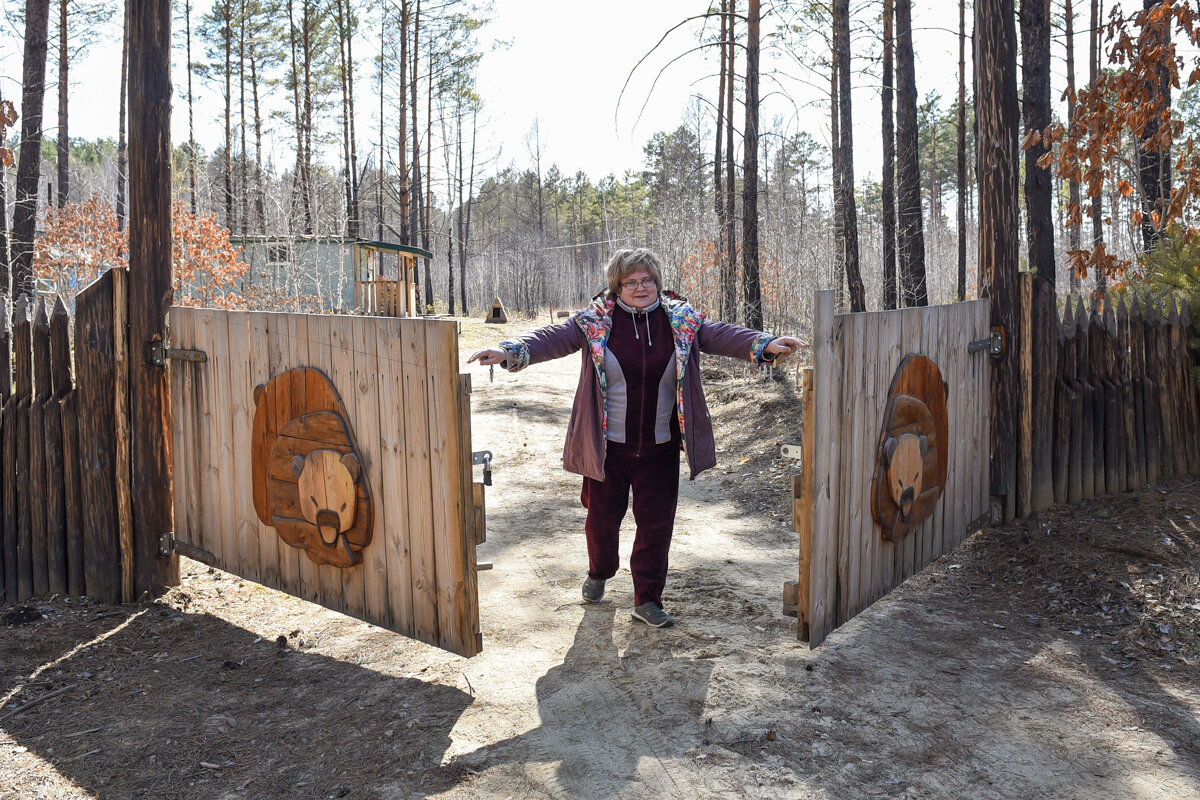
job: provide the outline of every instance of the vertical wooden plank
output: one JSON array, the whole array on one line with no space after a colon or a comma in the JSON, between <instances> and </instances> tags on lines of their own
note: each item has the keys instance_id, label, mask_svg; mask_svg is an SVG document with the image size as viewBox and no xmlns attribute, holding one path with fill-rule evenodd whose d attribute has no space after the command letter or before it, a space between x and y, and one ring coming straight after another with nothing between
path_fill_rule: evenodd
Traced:
<instances>
[{"instance_id":1,"label":"vertical wooden plank","mask_svg":"<svg viewBox=\"0 0 1200 800\"><path fill-rule=\"evenodd\" d=\"M945 521L942 498L939 498L926 522L921 528L920 537L915 543L916 549L914 560L913 573L918 572L935 557L935 546L942 534L942 527ZM922 329L920 344L922 352L939 366L944 359L941 344L941 323L949 306L932 306L923 311L926 322ZM948 447L948 441L942 441L937 445L944 450Z\"/></svg>"},{"instance_id":2,"label":"vertical wooden plank","mask_svg":"<svg viewBox=\"0 0 1200 800\"><path fill-rule=\"evenodd\" d=\"M1103 352L1102 368L1104 372L1105 398L1105 461L1106 487L1109 493L1126 491L1123 394L1120 383L1116 341L1117 335L1115 318L1111 298L1105 305L1101 316Z\"/></svg>"},{"instance_id":3,"label":"vertical wooden plank","mask_svg":"<svg viewBox=\"0 0 1200 800\"><path fill-rule=\"evenodd\" d=\"M113 393L111 398L116 451L114 472L116 505L121 557L121 595L123 603L133 602L135 598L135 563L134 512L132 500L131 445L132 431L130 413L130 359L128 329L130 311L128 303L129 270L114 270L113 275ZM147 476L140 476L139 483L146 496L139 498L139 502L149 505L163 499L153 496L158 493L151 486L156 482ZM160 441L165 437L164 427L155 428L152 422L141 420L137 426L138 436L153 436ZM157 558L157 535L168 528L163 526L155 535L151 558ZM169 468L164 467L167 476L163 478L169 493ZM161 422L164 417L169 420L169 410L155 419ZM163 514L168 522L170 517L168 508ZM147 574L157 574L151 567ZM148 583L143 590L149 591Z\"/></svg>"},{"instance_id":4,"label":"vertical wooden plank","mask_svg":"<svg viewBox=\"0 0 1200 800\"><path fill-rule=\"evenodd\" d=\"M344 399L352 418L359 450L365 454L365 475L375 501L375 520L371 543L363 552L363 564L355 570L361 574L362 615L375 624L391 627L388 598L387 543L382 505L393 500L392 496L384 493L382 471L384 443L380 420L380 407L383 402L380 389L380 362L377 347L377 320L355 316L351 320L354 373L355 378L353 396ZM358 591L354 585L347 585L344 578L343 587L357 599Z\"/></svg>"},{"instance_id":5,"label":"vertical wooden plank","mask_svg":"<svg viewBox=\"0 0 1200 800\"><path fill-rule=\"evenodd\" d=\"M286 314L285 353L284 360L287 365L275 372L279 374L293 368L312 365L310 346L312 335L310 328L315 316L298 314ZM289 546L280 537L279 546L286 549L295 562L298 582L292 592L305 599L318 603L323 603L322 580L320 567L301 551ZM297 382L282 381L277 384L276 401L276 411L281 423L286 419L290 420L306 403L306 390ZM285 418L283 409L291 409ZM332 586L332 576L328 580Z\"/></svg>"},{"instance_id":6,"label":"vertical wooden plank","mask_svg":"<svg viewBox=\"0 0 1200 800\"><path fill-rule=\"evenodd\" d=\"M842 399L841 372L841 325L834 316L834 294L830 291L816 292L814 307L813 341L814 377L816 403L814 419L814 512L812 538L812 549L810 647L817 647L834 627L836 604L836 575L839 526L836 514L840 485L840 462L837 449L841 439Z\"/></svg>"},{"instance_id":7,"label":"vertical wooden plank","mask_svg":"<svg viewBox=\"0 0 1200 800\"><path fill-rule=\"evenodd\" d=\"M801 474L798 481L793 481L793 528L799 535L799 560L797 602L797 636L800 641L810 641L812 538L813 527L814 417L815 398L814 394L813 367L804 367L801 374Z\"/></svg>"},{"instance_id":8,"label":"vertical wooden plank","mask_svg":"<svg viewBox=\"0 0 1200 800\"><path fill-rule=\"evenodd\" d=\"M1082 395L1082 455L1082 489L1084 500L1102 493L1103 486L1097 487L1095 483L1096 468L1095 439L1094 431L1097 421L1095 410L1095 390L1092 382L1090 324L1082 299L1076 306L1077 354L1078 373L1077 377Z\"/></svg>"},{"instance_id":9,"label":"vertical wooden plank","mask_svg":"<svg viewBox=\"0 0 1200 800\"><path fill-rule=\"evenodd\" d=\"M962 503L960 448L962 437L962 420L959 405L964 384L961 366L971 339L966 304L959 303L944 307L939 340L939 363L947 389L947 476L941 501L943 512L943 524L935 541L933 559L952 549L961 533Z\"/></svg>"},{"instance_id":10,"label":"vertical wooden plank","mask_svg":"<svg viewBox=\"0 0 1200 800\"><path fill-rule=\"evenodd\" d=\"M376 377L380 438L380 459L379 510L376 523L376 533L383 548L385 560L388 615L393 629L410 636L415 636L413 609L413 586L410 568L410 537L408 509L410 505L406 461L406 425L410 418L405 397L402 365L405 348L404 336L409 332L396 321L389 319L371 320L376 340Z\"/></svg>"},{"instance_id":11,"label":"vertical wooden plank","mask_svg":"<svg viewBox=\"0 0 1200 800\"><path fill-rule=\"evenodd\" d=\"M840 318L844 327L842 384L847 392L843 413L848 416L853 434L842 439L839 446L842 469L838 521L839 528L838 551L838 594L836 624L841 625L856 613L859 557L859 542L863 536L862 487L864 469L858 445L863 438L870 438L863 426L861 401L864 390L862 376L864 344L863 314L843 314Z\"/></svg>"},{"instance_id":12,"label":"vertical wooden plank","mask_svg":"<svg viewBox=\"0 0 1200 800\"><path fill-rule=\"evenodd\" d=\"M232 416L235 412L231 389L231 375L235 369L233 347L230 339L229 312L217 309L207 309L203 312L208 321L206 331L209 337L204 349L208 354L208 370L213 393L213 412L208 429L214 458L210 477L214 484L217 504L211 510L219 540L219 550L215 550L227 570L237 573L239 568L238 522L235 511L234 441Z\"/></svg>"},{"instance_id":13,"label":"vertical wooden plank","mask_svg":"<svg viewBox=\"0 0 1200 800\"><path fill-rule=\"evenodd\" d=\"M871 512L871 496L877 459L878 439L883 417L883 406L886 402L887 386L880 386L878 364L882 354L880 340L883 312L863 313L864 358L862 369L863 390L856 400L860 407L856 417L859 421L860 431L858 448L861 465L858 478L862 483L860 505L863 518L858 536L859 562L855 593L857 598L855 614L879 598L874 592L875 562L878 556L878 543L882 537Z\"/></svg>"},{"instance_id":14,"label":"vertical wooden plank","mask_svg":"<svg viewBox=\"0 0 1200 800\"><path fill-rule=\"evenodd\" d=\"M202 516L202 482L207 471L208 457L208 439L204 434L203 415L206 404L202 396L207 383L208 362L175 361L170 365L172 408L172 447L174 474L173 498L175 535L180 540L201 548L205 538ZM202 349L197 333L199 312L194 308L174 307L169 318L171 342L176 348L198 350Z\"/></svg>"},{"instance_id":15,"label":"vertical wooden plank","mask_svg":"<svg viewBox=\"0 0 1200 800\"><path fill-rule=\"evenodd\" d=\"M978 482L976 488L973 520L991 513L990 491L991 483L990 474L991 464L990 453L991 419L991 405L980 404L982 413L976 424L974 434L974 458L973 463L978 465ZM989 394L992 377L992 371L990 359L975 359L972 363L974 374L972 384L979 397ZM990 331L992 314L989 301L982 301L977 311L976 326L977 336L981 336Z\"/></svg>"},{"instance_id":16,"label":"vertical wooden plank","mask_svg":"<svg viewBox=\"0 0 1200 800\"><path fill-rule=\"evenodd\" d=\"M463 603L465 607L465 617L463 621L463 634L469 644L463 655L473 655L482 651L483 645L479 619L479 606L476 544L485 537L484 530L476 528L476 491L482 491L482 484L474 484L473 477L470 405L471 389L471 374L459 373L458 378L459 416L458 420L459 444L459 469L462 475L460 504L463 521L462 559L464 575ZM458 363L458 327L456 323L454 363ZM479 510L482 515L483 509L480 505Z\"/></svg>"},{"instance_id":17,"label":"vertical wooden plank","mask_svg":"<svg viewBox=\"0 0 1200 800\"><path fill-rule=\"evenodd\" d=\"M65 492L64 457L61 401L71 389L70 364L69 319L61 297L56 300L49 328L50 395L43 407L43 435L45 459L47 560L49 591L54 594L66 594L68 590L68 572L66 526L66 506L68 496Z\"/></svg>"},{"instance_id":18,"label":"vertical wooden plank","mask_svg":"<svg viewBox=\"0 0 1200 800\"><path fill-rule=\"evenodd\" d=\"M273 378L284 373L292 366L291 347L291 327L295 324L294 315L274 313L263 315L267 325L267 353L269 378ZM309 599L299 591L300 583L299 561L307 557L289 545L271 529L270 544L264 547L275 547L277 569L279 580L278 588L289 593ZM292 392L282 390L284 382L280 381L274 387L275 396L272 406L279 421L291 419ZM305 398L299 396L296 401L298 409ZM262 560L266 561L268 557L263 555Z\"/></svg>"},{"instance_id":19,"label":"vertical wooden plank","mask_svg":"<svg viewBox=\"0 0 1200 800\"><path fill-rule=\"evenodd\" d=\"M8 603L20 600L18 580L18 542L19 536L16 470L17 437L16 422L17 401L11 395L4 403L2 416L3 452L3 464L4 474L12 477L3 482L3 536L5 593L4 602Z\"/></svg>"},{"instance_id":20,"label":"vertical wooden plank","mask_svg":"<svg viewBox=\"0 0 1200 800\"><path fill-rule=\"evenodd\" d=\"M905 317L902 338L902 356L911 353L920 353L922 348L922 335L926 323L927 307L909 309ZM910 532L898 545L901 562L893 585L898 585L913 574L918 552L918 542L926 529L932 524L928 518L917 531Z\"/></svg>"},{"instance_id":21,"label":"vertical wooden plank","mask_svg":"<svg viewBox=\"0 0 1200 800\"><path fill-rule=\"evenodd\" d=\"M39 298L35 304L32 332L34 389L29 408L29 480L31 499L31 553L33 590L35 595L43 596L49 593L47 510L49 491L46 472L45 427L44 407L51 395L49 337L49 325L44 302Z\"/></svg>"},{"instance_id":22,"label":"vertical wooden plank","mask_svg":"<svg viewBox=\"0 0 1200 800\"><path fill-rule=\"evenodd\" d=\"M85 594L84 547L81 501L82 493L79 466L78 425L78 391L72 391L61 401L61 415L63 450L64 497L68 499L64 504L64 512L68 585L68 594L77 597Z\"/></svg>"},{"instance_id":23,"label":"vertical wooden plank","mask_svg":"<svg viewBox=\"0 0 1200 800\"><path fill-rule=\"evenodd\" d=\"M429 325L426 321L404 322L403 349L401 354L404 385L407 451L406 472L408 483L409 521L413 607L416 638L434 644L439 642L439 606L433 530L433 475L431 461L429 430L421 421L428 420L431 413L427 388L426 336Z\"/></svg>"},{"instance_id":24,"label":"vertical wooden plank","mask_svg":"<svg viewBox=\"0 0 1200 800\"><path fill-rule=\"evenodd\" d=\"M1089 314L1088 332L1090 365L1089 369L1094 393L1093 408L1093 460L1095 472L1095 487L1097 495L1115 491L1115 486L1109 486L1110 477L1108 470L1109 449L1106 444L1106 436L1110 423L1108 415L1111 390L1107 383L1107 374L1105 360L1105 337L1103 321L1100 310L1094 305Z\"/></svg>"},{"instance_id":25,"label":"vertical wooden plank","mask_svg":"<svg viewBox=\"0 0 1200 800\"><path fill-rule=\"evenodd\" d=\"M471 651L475 645L469 629L469 611L465 602L465 587L471 568L464 562L463 543L465 537L462 478L459 459L461 451L459 436L460 407L456 325L439 321L430 323L426 341L427 389L429 396L429 428L433 483L433 513L435 536L435 560L440 646L455 652Z\"/></svg>"},{"instance_id":26,"label":"vertical wooden plank","mask_svg":"<svg viewBox=\"0 0 1200 800\"><path fill-rule=\"evenodd\" d=\"M247 401L251 427L258 409L253 394L256 387L266 385L271 377L270 350L270 335L269 331L271 315L260 312L249 312L242 317L246 324L247 372L242 378L250 394ZM249 530L254 530L258 549L257 561L259 579L266 585L281 589L280 563L278 545L278 536L274 528L264 523L258 517L249 472L244 480L250 493L242 496L242 503L250 502L241 513L249 522ZM245 451L240 454L239 469L252 470L253 432L251 428ZM264 413L271 407L268 402L264 407Z\"/></svg>"},{"instance_id":27,"label":"vertical wooden plank","mask_svg":"<svg viewBox=\"0 0 1200 800\"><path fill-rule=\"evenodd\" d=\"M15 447L14 474L16 487L17 527L17 576L15 600L20 601L31 597L35 591L34 539L31 506L36 504L32 496L29 436L29 420L33 389L31 337L29 299L23 295L18 301L14 315L14 335L13 340L16 389L14 395L17 403L14 416Z\"/></svg>"},{"instance_id":28,"label":"vertical wooden plank","mask_svg":"<svg viewBox=\"0 0 1200 800\"><path fill-rule=\"evenodd\" d=\"M230 402L230 421L231 433L229 444L232 487L230 495L238 574L252 581L261 581L260 554L260 524L254 507L252 469L252 443L255 406L253 394L256 385L251 363L249 312L225 311L229 361L228 382Z\"/></svg>"},{"instance_id":29,"label":"vertical wooden plank","mask_svg":"<svg viewBox=\"0 0 1200 800\"><path fill-rule=\"evenodd\" d=\"M194 308L189 310L192 327L192 340L195 348L208 353L208 360L195 373L196 414L194 418L195 432L194 442L198 458L196 479L198 487L199 507L192 543L197 547L219 556L222 549L220 514L220 500L218 496L219 468L218 440L215 434L219 426L218 416L223 412L217 407L217 390L222 362L220 355L211 351L213 339L211 329L213 322L209 309Z\"/></svg>"},{"instance_id":30,"label":"vertical wooden plank","mask_svg":"<svg viewBox=\"0 0 1200 800\"><path fill-rule=\"evenodd\" d=\"M1116 349L1123 404L1123 418L1124 428L1123 447L1125 455L1126 491L1140 489L1144 484L1144 477L1142 473L1142 459L1139 453L1140 437L1136 435L1137 421L1137 404L1135 398L1133 368L1131 353L1131 327L1125 296L1122 295L1117 311L1117 344Z\"/></svg>"},{"instance_id":31,"label":"vertical wooden plank","mask_svg":"<svg viewBox=\"0 0 1200 800\"><path fill-rule=\"evenodd\" d=\"M879 361L876 371L876 379L879 389L876 404L876 426L882 427L890 386L903 357L901 340L904 310L883 311L880 334ZM882 597L893 587L894 564L896 556L897 544L883 539L881 530L875 528L874 535L875 554L872 595L877 598Z\"/></svg>"},{"instance_id":32,"label":"vertical wooden plank","mask_svg":"<svg viewBox=\"0 0 1200 800\"><path fill-rule=\"evenodd\" d=\"M121 597L121 557L114 477L117 466L114 419L115 368L114 339L114 284L118 270L109 270L76 297L75 352L79 398L78 411L78 433L86 595L100 603L116 603Z\"/></svg>"}]
</instances>

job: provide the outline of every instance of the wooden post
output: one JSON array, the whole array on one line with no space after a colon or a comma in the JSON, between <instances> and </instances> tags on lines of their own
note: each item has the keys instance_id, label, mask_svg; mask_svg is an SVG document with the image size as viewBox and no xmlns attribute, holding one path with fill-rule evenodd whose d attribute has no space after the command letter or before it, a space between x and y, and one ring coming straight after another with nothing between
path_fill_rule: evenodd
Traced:
<instances>
[{"instance_id":1,"label":"wooden post","mask_svg":"<svg viewBox=\"0 0 1200 800\"><path fill-rule=\"evenodd\" d=\"M71 391L61 402L63 454L64 495L67 499L64 518L67 549L68 593L73 596L80 596L86 593L85 572L85 550L81 504L80 453L78 443L78 391Z\"/></svg>"},{"instance_id":2,"label":"wooden post","mask_svg":"<svg viewBox=\"0 0 1200 800\"><path fill-rule=\"evenodd\" d=\"M807 367L802 371L801 392L801 475L793 481L793 528L799 535L799 571L796 602L797 610L797 633L800 641L810 641L812 542L813 520L813 480L814 466L812 461L814 440L813 422L814 416L814 396L813 367Z\"/></svg>"},{"instance_id":3,"label":"wooden post","mask_svg":"<svg viewBox=\"0 0 1200 800\"><path fill-rule=\"evenodd\" d=\"M1071 415L1074 393L1063 374L1067 353L1066 333L1057 318L1057 309L1052 308L1053 326L1057 334L1057 362L1054 376L1053 437L1052 467L1053 481L1053 499L1055 504L1061 505L1067 503L1067 489L1069 480L1071 431L1072 425Z\"/></svg>"},{"instance_id":4,"label":"wooden post","mask_svg":"<svg viewBox=\"0 0 1200 800\"><path fill-rule=\"evenodd\" d=\"M1183 365L1184 387L1184 395L1188 412L1189 450L1189 473L1194 475L1200 472L1200 421L1200 400L1197 396L1197 387L1195 378L1193 377L1197 353L1192 347L1192 343L1195 339L1195 332L1186 300L1182 300L1180 312L1184 350L1180 357Z\"/></svg>"},{"instance_id":5,"label":"wooden post","mask_svg":"<svg viewBox=\"0 0 1200 800\"><path fill-rule=\"evenodd\" d=\"M1132 360L1130 356L1130 319L1124 294L1118 304L1116 319L1117 327L1117 338L1116 355L1122 395L1123 411L1126 490L1136 490L1144 484L1139 453L1140 439L1135 435L1136 419L1136 407L1132 374Z\"/></svg>"},{"instance_id":6,"label":"wooden post","mask_svg":"<svg viewBox=\"0 0 1200 800\"><path fill-rule=\"evenodd\" d=\"M128 294L131 491L137 502L133 508L134 594L156 594L178 583L178 558L158 556L160 534L172 530L171 429L168 374L161 350L166 344L166 316L172 302L171 269L172 254L170 105L171 7L169 0L129 0L130 196L130 281Z\"/></svg>"},{"instance_id":7,"label":"wooden post","mask_svg":"<svg viewBox=\"0 0 1200 800\"><path fill-rule=\"evenodd\" d=\"M1104 380L1105 404L1105 464L1106 488L1109 493L1117 493L1126 491L1124 440L1123 394L1121 389L1116 351L1117 330L1110 295L1106 300L1101 318L1102 365Z\"/></svg>"},{"instance_id":8,"label":"wooden post","mask_svg":"<svg viewBox=\"0 0 1200 800\"><path fill-rule=\"evenodd\" d=\"M1010 519L1015 509L1018 378L1018 356L1020 352L1019 304L1017 280L1019 249L1018 154L1019 109L1017 100L1015 19L1012 0L977 0L975 6L979 199L979 246L978 267L981 297L991 298L991 325L1003 327L1005 344L1001 356L992 361L991 399L990 476L993 516Z\"/></svg>"},{"instance_id":9,"label":"wooden post","mask_svg":"<svg viewBox=\"0 0 1200 800\"><path fill-rule=\"evenodd\" d=\"M1128 340L1130 383L1132 392L1134 452L1137 462L1138 488L1143 488L1150 484L1148 464L1148 429L1146 417L1145 391L1144 325L1140 300L1135 293L1132 298L1129 311L1128 326Z\"/></svg>"},{"instance_id":10,"label":"wooden post","mask_svg":"<svg viewBox=\"0 0 1200 800\"><path fill-rule=\"evenodd\" d=\"M1081 394L1081 473L1082 499L1089 499L1098 493L1095 483L1095 460L1093 431L1096 425L1095 406L1095 392L1092 384L1089 327L1089 322L1082 298L1076 306L1075 320L1076 332L1076 378ZM1099 493L1104 491L1101 485Z\"/></svg>"},{"instance_id":11,"label":"wooden post","mask_svg":"<svg viewBox=\"0 0 1200 800\"><path fill-rule=\"evenodd\" d=\"M1020 367L1018 486L1017 514L1022 517L1049 508L1054 502L1053 489L1055 378L1057 371L1058 329L1054 288L1031 272L1019 275L1022 333L1019 362Z\"/></svg>"},{"instance_id":12,"label":"wooden post","mask_svg":"<svg viewBox=\"0 0 1200 800\"><path fill-rule=\"evenodd\" d=\"M1107 429L1108 393L1106 389L1106 369L1104 357L1104 333L1102 319L1098 308L1093 305L1088 318L1089 362L1089 372L1093 388L1093 464L1095 472L1095 495L1101 495L1115 490L1107 484L1109 477L1106 468L1108 454L1105 441Z\"/></svg>"},{"instance_id":13,"label":"wooden post","mask_svg":"<svg viewBox=\"0 0 1200 800\"><path fill-rule=\"evenodd\" d=\"M16 388L14 397L17 402L15 413L15 455L14 459L16 492L17 558L18 571L16 601L30 598L34 592L34 568L32 550L33 544L31 510L29 427L29 411L33 387L29 298L23 295L19 300L14 315L14 361L16 376Z\"/></svg>"},{"instance_id":14,"label":"wooden post","mask_svg":"<svg viewBox=\"0 0 1200 800\"><path fill-rule=\"evenodd\" d=\"M69 587L66 521L65 517L68 500L65 491L63 435L61 400L70 389L70 363L69 320L65 306L60 296L56 301L49 325L48 339L50 396L43 404L43 430L46 498L45 509L48 572L50 593L67 594Z\"/></svg>"},{"instance_id":15,"label":"wooden post","mask_svg":"<svg viewBox=\"0 0 1200 800\"><path fill-rule=\"evenodd\" d=\"M1160 478L1164 476L1164 465L1165 447L1163 442L1164 422L1161 411L1161 402L1160 395L1162 387L1157 358L1157 343L1158 335L1157 312L1155 306L1149 302L1143 312L1143 355L1146 375L1144 385L1146 419L1148 428L1147 439L1147 465L1148 479L1151 486L1156 486Z\"/></svg>"},{"instance_id":16,"label":"wooden post","mask_svg":"<svg viewBox=\"0 0 1200 800\"><path fill-rule=\"evenodd\" d=\"M1064 336L1064 361L1061 365L1061 371L1069 393L1069 406L1066 413L1069 421L1067 478L1065 502L1071 505L1078 505L1083 500L1082 470L1083 392L1078 379L1078 349L1079 341L1073 313L1073 304L1069 297L1064 310L1062 325Z\"/></svg>"},{"instance_id":17,"label":"wooden post","mask_svg":"<svg viewBox=\"0 0 1200 800\"><path fill-rule=\"evenodd\" d=\"M29 429L31 516L33 544L32 553L34 594L41 596L49 593L48 557L49 545L47 530L47 508L48 496L44 440L44 406L50 395L49 354L49 327L44 302L37 297L33 313L32 340L34 383L34 391L29 410Z\"/></svg>"}]
</instances>

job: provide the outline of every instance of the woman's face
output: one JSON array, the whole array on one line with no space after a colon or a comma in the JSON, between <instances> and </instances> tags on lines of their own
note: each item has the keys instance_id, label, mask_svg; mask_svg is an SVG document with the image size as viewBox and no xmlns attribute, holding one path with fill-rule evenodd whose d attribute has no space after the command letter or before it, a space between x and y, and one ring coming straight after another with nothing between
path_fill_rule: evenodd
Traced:
<instances>
[{"instance_id":1,"label":"woman's face","mask_svg":"<svg viewBox=\"0 0 1200 800\"><path fill-rule=\"evenodd\" d=\"M657 300L657 287L649 272L639 268L621 281L619 297L626 305L636 308L646 308Z\"/></svg>"}]
</instances>

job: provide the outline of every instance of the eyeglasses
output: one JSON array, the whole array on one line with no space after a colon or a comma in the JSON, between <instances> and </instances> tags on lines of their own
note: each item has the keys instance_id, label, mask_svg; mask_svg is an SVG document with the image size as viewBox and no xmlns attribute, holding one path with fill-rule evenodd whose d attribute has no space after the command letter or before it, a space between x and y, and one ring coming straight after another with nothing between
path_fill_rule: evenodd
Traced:
<instances>
[{"instance_id":1,"label":"eyeglasses","mask_svg":"<svg viewBox=\"0 0 1200 800\"><path fill-rule=\"evenodd\" d=\"M621 288L628 290L634 290L640 288L650 288L656 286L655 282L652 278L648 278L637 281L626 281L621 283Z\"/></svg>"}]
</instances>

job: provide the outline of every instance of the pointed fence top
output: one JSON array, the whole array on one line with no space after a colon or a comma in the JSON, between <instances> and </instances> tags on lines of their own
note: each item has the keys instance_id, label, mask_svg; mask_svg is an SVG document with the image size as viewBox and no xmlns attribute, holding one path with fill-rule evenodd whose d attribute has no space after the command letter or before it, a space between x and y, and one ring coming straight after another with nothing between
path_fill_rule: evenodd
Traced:
<instances>
[{"instance_id":1,"label":"pointed fence top","mask_svg":"<svg viewBox=\"0 0 1200 800\"><path fill-rule=\"evenodd\" d=\"M56 295L56 296L51 317L68 316L67 308L61 295Z\"/></svg>"},{"instance_id":2,"label":"pointed fence top","mask_svg":"<svg viewBox=\"0 0 1200 800\"><path fill-rule=\"evenodd\" d=\"M1179 313L1175 298L1173 295L1170 299L1168 317L1167 316L1169 324L1174 325L1179 324Z\"/></svg>"},{"instance_id":3,"label":"pointed fence top","mask_svg":"<svg viewBox=\"0 0 1200 800\"><path fill-rule=\"evenodd\" d=\"M1180 299L1180 322L1186 327L1190 326L1192 322L1191 320L1189 307L1186 299Z\"/></svg>"},{"instance_id":4,"label":"pointed fence top","mask_svg":"<svg viewBox=\"0 0 1200 800\"><path fill-rule=\"evenodd\" d=\"M1076 308L1076 324L1081 329L1086 329L1089 323L1089 317L1085 307L1085 304L1081 298Z\"/></svg>"},{"instance_id":5,"label":"pointed fence top","mask_svg":"<svg viewBox=\"0 0 1200 800\"><path fill-rule=\"evenodd\" d=\"M1140 320L1143 315L1139 296L1136 292L1132 297L1130 312L1131 319Z\"/></svg>"},{"instance_id":6,"label":"pointed fence top","mask_svg":"<svg viewBox=\"0 0 1200 800\"><path fill-rule=\"evenodd\" d=\"M29 323L29 296L23 294L17 300L14 309L13 319L14 325L21 325Z\"/></svg>"},{"instance_id":7,"label":"pointed fence top","mask_svg":"<svg viewBox=\"0 0 1200 800\"><path fill-rule=\"evenodd\" d=\"M1111 335L1115 336L1117 332L1116 323L1116 317L1114 311L1113 304L1110 297L1107 302L1104 303L1102 315L1102 323L1105 330Z\"/></svg>"},{"instance_id":8,"label":"pointed fence top","mask_svg":"<svg viewBox=\"0 0 1200 800\"><path fill-rule=\"evenodd\" d=\"M1123 323L1128 321L1129 313L1125 295L1123 293L1119 300L1116 315L1119 323Z\"/></svg>"},{"instance_id":9,"label":"pointed fence top","mask_svg":"<svg viewBox=\"0 0 1200 800\"><path fill-rule=\"evenodd\" d=\"M35 302L36 306L34 314L33 324L35 328L48 328L49 323L44 298L38 297Z\"/></svg>"}]
</instances>

